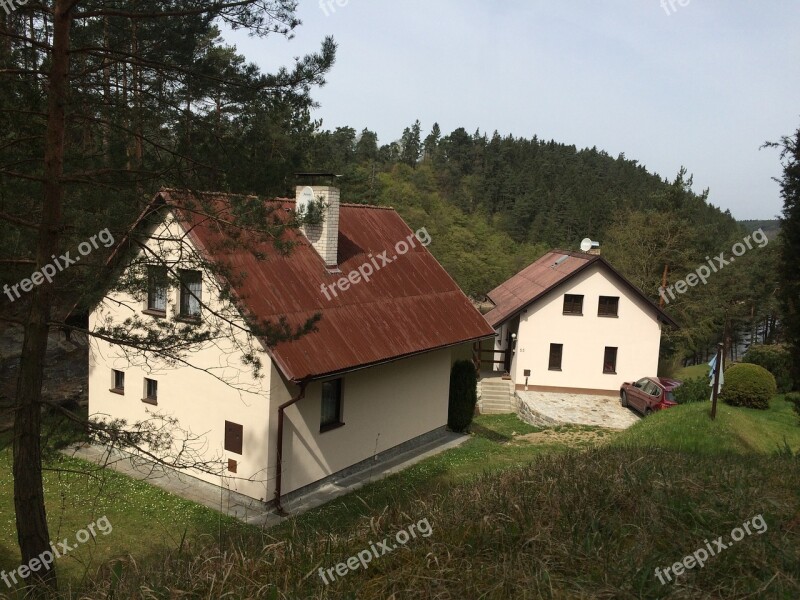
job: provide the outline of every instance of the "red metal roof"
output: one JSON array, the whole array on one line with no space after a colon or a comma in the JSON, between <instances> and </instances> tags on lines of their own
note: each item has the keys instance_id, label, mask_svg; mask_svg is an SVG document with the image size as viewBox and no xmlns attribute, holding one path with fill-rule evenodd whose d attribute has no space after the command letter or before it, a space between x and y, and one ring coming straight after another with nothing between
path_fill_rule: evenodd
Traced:
<instances>
[{"instance_id":1,"label":"red metal roof","mask_svg":"<svg viewBox=\"0 0 800 600\"><path fill-rule=\"evenodd\" d=\"M486 295L496 306L484 316L493 327L497 327L511 317L540 298L545 294L595 263L604 268L628 288L647 302L655 310L657 318L672 325L678 326L674 320L648 298L600 255L592 255L580 252L553 250L545 255L497 287Z\"/></svg>"},{"instance_id":2,"label":"red metal roof","mask_svg":"<svg viewBox=\"0 0 800 600\"><path fill-rule=\"evenodd\" d=\"M237 295L253 316L274 321L285 316L291 326L300 326L316 313L322 314L316 330L297 340L281 343L270 349L273 360L287 379L300 381L355 369L419 353L491 336L495 333L443 268L421 243L376 271L368 281L361 281L327 300L320 286L333 283L385 251L390 259L395 256L395 245L413 233L394 209L342 203L340 207L338 250L340 274L329 274L321 258L300 232L287 230L285 239L301 243L287 256L282 256L267 242L252 248L268 257L260 261L249 251L238 249L216 252L224 238L219 228L210 221L201 222L189 215L183 215L192 225L192 236L211 259L248 275L242 281L231 282ZM166 190L159 195L168 204L179 208L190 192ZM287 209L294 208L294 200L261 201ZM225 194L211 194L215 203L226 204Z\"/></svg>"}]
</instances>

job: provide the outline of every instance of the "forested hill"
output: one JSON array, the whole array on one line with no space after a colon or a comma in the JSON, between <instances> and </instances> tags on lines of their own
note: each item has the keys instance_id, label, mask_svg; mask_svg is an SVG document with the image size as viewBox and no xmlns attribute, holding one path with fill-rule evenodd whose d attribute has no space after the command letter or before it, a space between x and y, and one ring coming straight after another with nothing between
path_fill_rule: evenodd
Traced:
<instances>
[{"instance_id":1,"label":"forested hill","mask_svg":"<svg viewBox=\"0 0 800 600\"><path fill-rule=\"evenodd\" d=\"M342 198L348 201L394 205L414 227L426 226L439 236L432 250L468 293L480 296L552 247L576 248L584 236L606 243L610 231L621 228L636 214L648 214L649 225L655 227L657 221L684 224L688 243L695 243L694 228L702 224L705 239L727 238L739 230L731 215L708 204L705 196L691 192L691 180L683 170L668 182L623 155L614 158L598 148L582 149L552 141L476 133L470 134L461 127L444 137L436 124L428 135L423 137L419 123L414 124L394 143L379 146L376 134L366 129L359 133L348 127L316 133L310 145L309 162L313 169L341 173ZM710 252L702 244L694 254Z\"/></svg>"},{"instance_id":2,"label":"forested hill","mask_svg":"<svg viewBox=\"0 0 800 600\"><path fill-rule=\"evenodd\" d=\"M412 168L429 167L435 176L436 190L444 200L468 214L481 213L516 240L553 245L572 244L586 236L600 238L620 210L684 210L694 216L733 225L730 216L708 206L704 198L674 187L624 155L614 158L596 148L582 150L553 141L476 133L471 135L461 128L442 138L438 126L420 143L419 124L405 131L399 142L377 148L375 135L367 130L357 135L353 129L343 128L318 134L313 145L313 166L344 174L344 184L351 197L368 202L376 198L381 191L372 186L372 171L390 172L395 165L404 164Z\"/></svg>"},{"instance_id":3,"label":"forested hill","mask_svg":"<svg viewBox=\"0 0 800 600\"><path fill-rule=\"evenodd\" d=\"M413 228L426 227L433 240L429 248L466 293L479 297L554 247L577 249L584 236L600 241L603 254L653 301L660 301L659 288L666 272L668 286L680 281L711 257L727 251L757 228L737 223L730 213L708 204L707 193L693 193L691 178L684 169L666 181L625 156L612 157L597 148L581 149L551 141L469 133L460 128L443 137L437 125L424 138L417 122L395 143L378 146L376 133L345 128L315 133L309 147L308 162L314 169L340 173L343 200L394 206ZM775 244L757 247L703 284L666 301L665 308L682 326L665 330L665 358L675 360L704 350L726 330L732 341L743 331L775 318Z\"/></svg>"}]
</instances>

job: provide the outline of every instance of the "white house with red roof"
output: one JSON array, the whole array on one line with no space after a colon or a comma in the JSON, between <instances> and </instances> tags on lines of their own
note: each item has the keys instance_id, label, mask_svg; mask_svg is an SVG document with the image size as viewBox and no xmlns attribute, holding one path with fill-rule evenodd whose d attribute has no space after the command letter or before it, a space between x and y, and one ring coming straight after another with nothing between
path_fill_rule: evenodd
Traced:
<instances>
[{"instance_id":1,"label":"white house with red roof","mask_svg":"<svg viewBox=\"0 0 800 600\"><path fill-rule=\"evenodd\" d=\"M286 240L296 245L286 256L262 240L246 251L218 223L237 219L226 194L201 194L219 210L213 220L187 208L198 193L163 189L154 200L157 218L148 217L145 244L132 256L161 256L152 265L147 293L113 292L95 307L90 317L90 328L118 325L132 318L196 328L222 323L226 334L201 345L182 363L169 365L155 359L134 360L121 348L99 340L91 350L89 381L89 415L138 423L157 415L173 418L181 430L202 441L198 455L219 465L217 472L191 471L196 477L265 502L297 494L385 454L422 444L442 434L447 421L450 368L457 358L469 358L473 342L495 334L428 250L425 236L411 230L394 209L341 203L338 189L331 186L298 187L297 196L323 199L323 224L286 232ZM247 334L243 316L296 328L319 314L314 331L271 347ZM269 210L289 214L297 208L295 201L250 199ZM180 273L181 286L171 287L162 270ZM263 365L258 373L249 367L255 357Z\"/></svg>"},{"instance_id":2,"label":"white house with red roof","mask_svg":"<svg viewBox=\"0 0 800 600\"><path fill-rule=\"evenodd\" d=\"M496 332L493 370L507 372L514 387L519 390L592 394L617 394L622 383L657 374L662 326L677 323L599 254L553 250L490 292L488 296L494 307L484 315Z\"/></svg>"}]
</instances>

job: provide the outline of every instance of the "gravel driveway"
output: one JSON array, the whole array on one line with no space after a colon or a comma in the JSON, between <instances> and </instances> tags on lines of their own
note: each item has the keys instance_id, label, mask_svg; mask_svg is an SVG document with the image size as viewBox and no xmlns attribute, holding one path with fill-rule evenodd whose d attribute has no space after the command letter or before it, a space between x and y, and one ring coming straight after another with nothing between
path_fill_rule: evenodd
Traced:
<instances>
[{"instance_id":1,"label":"gravel driveway","mask_svg":"<svg viewBox=\"0 0 800 600\"><path fill-rule=\"evenodd\" d=\"M569 424L591 425L613 429L624 429L641 419L633 410L621 407L618 396L602 396L582 394L572 394L551 392L517 391L519 417L530 424L542 426L551 426Z\"/></svg>"}]
</instances>

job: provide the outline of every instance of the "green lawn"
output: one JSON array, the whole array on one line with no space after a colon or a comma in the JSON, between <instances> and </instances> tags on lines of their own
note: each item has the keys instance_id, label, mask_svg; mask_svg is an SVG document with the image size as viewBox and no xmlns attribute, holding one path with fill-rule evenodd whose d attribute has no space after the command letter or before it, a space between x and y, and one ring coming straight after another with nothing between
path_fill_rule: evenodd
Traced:
<instances>
[{"instance_id":1,"label":"green lawn","mask_svg":"<svg viewBox=\"0 0 800 600\"><path fill-rule=\"evenodd\" d=\"M59 562L61 576L80 584L80 592L67 590L66 599L109 597L110 570L102 562L113 557L120 580L116 597L127 598L385 598L631 598L800 598L800 458L778 450L784 445L800 453L800 427L790 405L779 396L767 412L720 406L716 422L708 420L708 404L684 405L654 414L622 433L588 427L536 428L511 415L477 417L468 442L265 531L242 526L209 510L175 498L158 489L109 472L99 482L84 475L47 473L48 514L54 530L68 536L105 513L114 526L114 532ZM690 572L677 583L664 587L653 577L654 568L667 566L759 513L767 521L769 532L748 537L701 569ZM330 568L422 518L433 527L430 537L413 539L406 546L325 586L316 574L319 568ZM10 492L0 499L0 514L9 524L0 543L5 552L2 567L16 567ZM3 489L10 490L9 452L0 453ZM59 467L85 468L81 462L57 458Z\"/></svg>"},{"instance_id":2,"label":"green lawn","mask_svg":"<svg viewBox=\"0 0 800 600\"><path fill-rule=\"evenodd\" d=\"M683 380L694 378L707 378L709 374L709 368L707 364L701 364L695 365L678 369L674 375L674 379Z\"/></svg>"},{"instance_id":3,"label":"green lawn","mask_svg":"<svg viewBox=\"0 0 800 600\"><path fill-rule=\"evenodd\" d=\"M215 598L228 597L381 599L476 598L502 600L513 598L759 598L794 599L800 596L800 459L785 454L748 452L736 441L728 452L702 446L697 439L712 432L718 447L726 432L737 437L740 430L756 432L771 422L784 428L783 406L761 416L721 406L720 427L698 425L691 435L694 443L663 444L677 430L672 421L700 422L702 407L689 406L662 412L634 426L651 434L657 445L648 445L646 437L623 433L612 436L610 444L574 451L557 444L545 447L522 440L517 434L545 434L507 417L481 417L470 442L265 532L249 532L226 544L193 548L193 556L166 552L157 568L123 571L119 592L127 598ZM672 565L719 536L729 537L733 529L760 515L768 528L752 534L665 586L655 576L655 570ZM318 575L320 569L332 568L424 518L430 524L430 537L418 537L325 585ZM87 591L92 598L105 592L107 583L97 577ZM564 436L599 432L577 428L563 428Z\"/></svg>"},{"instance_id":4,"label":"green lawn","mask_svg":"<svg viewBox=\"0 0 800 600\"><path fill-rule=\"evenodd\" d=\"M613 444L620 446L633 446L675 450L693 453L769 454L783 450L787 445L796 453L800 452L800 429L798 417L791 404L779 395L772 399L769 410L761 410L732 407L720 402L717 411L717 418L713 422L709 417L711 402L682 405L658 412L639 422L614 439Z\"/></svg>"},{"instance_id":5,"label":"green lawn","mask_svg":"<svg viewBox=\"0 0 800 600\"><path fill-rule=\"evenodd\" d=\"M169 494L161 489L79 460L48 451L44 483L49 530L53 543L69 538L71 546L77 532L103 516L107 517L113 529L108 535L100 535L70 552L56 563L59 575L66 584L78 584L88 573L92 574L99 565L110 558L129 555L143 559L165 548L178 548L184 536L193 541L204 537L217 538L222 531L234 531L239 527L238 522L212 510ZM0 568L8 571L19 567L20 557L16 537L13 495L12 454L7 435L0 442L0 521ZM52 432L52 421L45 425L46 434ZM64 440L62 430L54 436L56 440Z\"/></svg>"}]
</instances>

